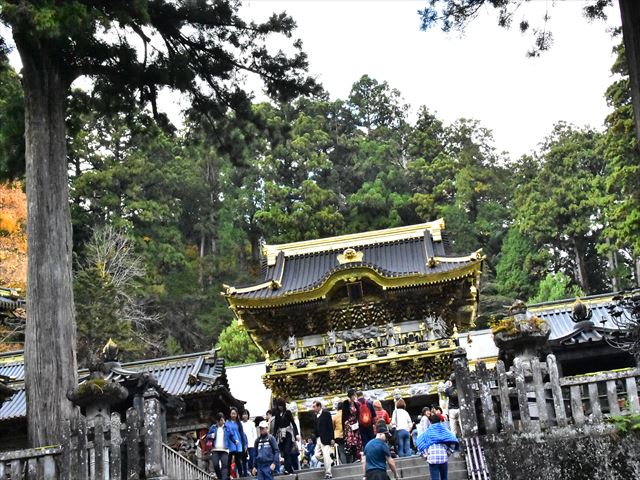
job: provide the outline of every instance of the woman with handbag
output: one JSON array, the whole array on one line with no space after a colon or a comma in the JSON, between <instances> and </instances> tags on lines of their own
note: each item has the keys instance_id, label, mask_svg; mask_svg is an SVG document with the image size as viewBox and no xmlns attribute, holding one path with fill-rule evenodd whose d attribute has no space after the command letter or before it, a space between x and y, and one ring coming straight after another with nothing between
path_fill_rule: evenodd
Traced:
<instances>
[{"instance_id":1,"label":"woman with handbag","mask_svg":"<svg viewBox=\"0 0 640 480\"><path fill-rule=\"evenodd\" d=\"M343 431L344 433L347 462L352 463L360 457L362 449L362 439L359 430L358 417L359 419L359 404L357 401L356 391L352 389L347 394L348 398L343 403L342 409Z\"/></svg>"},{"instance_id":2,"label":"woman with handbag","mask_svg":"<svg viewBox=\"0 0 640 480\"><path fill-rule=\"evenodd\" d=\"M286 401L282 398L276 398L276 407L274 423L275 437L278 442L280 451L284 458L284 465L285 473L292 473L298 464L297 457L299 453L296 443L300 440L298 429L291 412L286 407Z\"/></svg>"},{"instance_id":3,"label":"woman with handbag","mask_svg":"<svg viewBox=\"0 0 640 480\"><path fill-rule=\"evenodd\" d=\"M409 456L413 454L410 444L410 433L413 427L413 423L406 409L406 403L401 397L396 403L396 408L393 413L392 419L392 423L396 428L396 440L398 451L398 457L404 457Z\"/></svg>"}]
</instances>

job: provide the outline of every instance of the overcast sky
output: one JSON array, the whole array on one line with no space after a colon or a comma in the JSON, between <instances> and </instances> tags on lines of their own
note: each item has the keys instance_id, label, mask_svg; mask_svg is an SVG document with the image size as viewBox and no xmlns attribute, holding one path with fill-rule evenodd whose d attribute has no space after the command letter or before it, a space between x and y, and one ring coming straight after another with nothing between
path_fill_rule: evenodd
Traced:
<instances>
[{"instance_id":1,"label":"overcast sky","mask_svg":"<svg viewBox=\"0 0 640 480\"><path fill-rule=\"evenodd\" d=\"M240 13L243 18L264 21L273 12L287 11L296 20L298 27L295 36L302 39L310 61L310 71L323 85L333 98L346 99L353 83L365 73L398 89L411 108L412 119L421 105L425 105L447 123L461 117L477 119L493 131L497 149L511 152L512 159L533 150L559 120L601 128L608 109L604 97L605 89L614 81L609 71L614 59L611 48L622 40L611 36L611 27L619 27L620 17L617 8L610 8L608 21L589 22L582 16L583 0L560 1L534 0L525 4L514 18L515 29L507 30L498 28L494 9L488 8L467 28L464 36L457 32L446 34L436 28L426 32L420 31L417 10L425 6L426 0L246 0ZM554 47L539 58L527 58L526 53L532 44L532 36L519 34L517 26L524 15L533 26L542 26L541 19L547 9L551 18L547 25L554 35ZM176 124L180 124L180 110L188 105L173 93L163 91L160 104ZM10 56L15 67L21 66L15 50Z\"/></svg>"},{"instance_id":2,"label":"overcast sky","mask_svg":"<svg viewBox=\"0 0 640 480\"><path fill-rule=\"evenodd\" d=\"M509 31L497 27L495 10L488 8L468 29L463 37L458 33L445 34L438 29L420 32L417 10L427 4L426 0L361 1L329 0L249 0L243 8L249 18L265 19L270 12L286 10L298 23L297 37L302 38L310 63L310 69L333 98L346 98L353 83L365 73L398 89L415 114L419 106L426 105L447 122L463 117L479 119L484 126L493 130L497 147L516 156L529 152L550 132L553 124L559 120L601 128L607 109L603 94L613 80L609 70L613 62L612 47L621 40L612 38L609 26L619 26L620 20L618 9L610 9L608 22L589 22L581 15L584 2L535 0L524 6L515 18L516 28ZM548 5L551 18L548 25L554 36L554 47L539 58L527 58L526 53L532 44L532 37L519 34L517 25L524 14L533 26L539 25Z\"/></svg>"}]
</instances>

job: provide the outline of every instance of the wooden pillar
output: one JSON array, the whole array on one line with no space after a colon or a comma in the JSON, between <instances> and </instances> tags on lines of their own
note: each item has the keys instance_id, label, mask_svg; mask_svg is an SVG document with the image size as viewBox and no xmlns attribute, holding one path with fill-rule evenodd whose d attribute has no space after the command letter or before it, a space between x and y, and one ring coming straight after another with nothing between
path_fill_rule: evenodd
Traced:
<instances>
[{"instance_id":1,"label":"wooden pillar","mask_svg":"<svg viewBox=\"0 0 640 480\"><path fill-rule=\"evenodd\" d=\"M168 480L168 477L164 475L162 460L162 444L163 440L162 435L162 410L157 391L153 389L148 389L144 394L144 416L143 420L144 444L145 460L144 458L145 476L146 480Z\"/></svg>"}]
</instances>

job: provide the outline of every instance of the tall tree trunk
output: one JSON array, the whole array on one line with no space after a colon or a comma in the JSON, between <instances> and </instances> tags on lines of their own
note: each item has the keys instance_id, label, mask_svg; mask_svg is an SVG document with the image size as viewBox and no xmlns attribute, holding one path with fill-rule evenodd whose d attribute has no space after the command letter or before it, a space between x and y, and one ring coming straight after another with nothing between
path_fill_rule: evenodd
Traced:
<instances>
[{"instance_id":1,"label":"tall tree trunk","mask_svg":"<svg viewBox=\"0 0 640 480\"><path fill-rule=\"evenodd\" d=\"M260 237L258 233L253 231L251 231L248 233L251 247L251 260L254 267L260 264L261 256L261 252Z\"/></svg>"},{"instance_id":2,"label":"tall tree trunk","mask_svg":"<svg viewBox=\"0 0 640 480\"><path fill-rule=\"evenodd\" d=\"M66 396L67 392L77 385L76 356L76 337L72 283L72 232L69 204L64 105L67 86L60 69L49 54L41 47L24 41L14 32L23 65L23 86L25 93L26 186L27 196L28 269L27 284L27 315L25 349L25 374L29 444L33 447L57 444L61 438L63 420L71 418L76 410Z\"/></svg>"},{"instance_id":3,"label":"tall tree trunk","mask_svg":"<svg viewBox=\"0 0 640 480\"><path fill-rule=\"evenodd\" d=\"M574 250L575 268L576 278L581 288L585 294L590 294L590 288L584 255L584 250L578 241L574 240Z\"/></svg>"},{"instance_id":4,"label":"tall tree trunk","mask_svg":"<svg viewBox=\"0 0 640 480\"><path fill-rule=\"evenodd\" d=\"M618 272L618 263L617 252L611 246L611 242L610 238L606 238L606 243L609 248L607 253L610 272L611 282L611 287L613 292L616 292L620 290L620 280Z\"/></svg>"},{"instance_id":5,"label":"tall tree trunk","mask_svg":"<svg viewBox=\"0 0 640 480\"><path fill-rule=\"evenodd\" d=\"M634 260L635 272L635 282L637 287L640 288L640 257L636 257Z\"/></svg>"},{"instance_id":6,"label":"tall tree trunk","mask_svg":"<svg viewBox=\"0 0 640 480\"><path fill-rule=\"evenodd\" d=\"M619 0L623 37L630 79L635 125L637 145L640 145L640 2L637 0Z\"/></svg>"}]
</instances>

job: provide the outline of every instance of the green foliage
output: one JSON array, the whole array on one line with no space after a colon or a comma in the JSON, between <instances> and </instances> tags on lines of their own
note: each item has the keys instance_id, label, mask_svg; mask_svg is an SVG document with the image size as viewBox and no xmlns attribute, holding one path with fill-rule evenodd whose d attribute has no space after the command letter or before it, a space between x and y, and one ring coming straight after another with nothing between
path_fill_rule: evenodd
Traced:
<instances>
[{"instance_id":1,"label":"green foliage","mask_svg":"<svg viewBox=\"0 0 640 480\"><path fill-rule=\"evenodd\" d=\"M640 431L640 414L627 414L629 415L608 416L606 419L607 422L612 424L619 432L623 433L627 433L631 431Z\"/></svg>"},{"instance_id":2,"label":"green foliage","mask_svg":"<svg viewBox=\"0 0 640 480\"><path fill-rule=\"evenodd\" d=\"M25 167L24 114L24 98L19 76L12 67L0 59L0 181L18 179L24 177Z\"/></svg>"},{"instance_id":3,"label":"green foliage","mask_svg":"<svg viewBox=\"0 0 640 480\"><path fill-rule=\"evenodd\" d=\"M618 77L606 92L607 103L613 110L606 118L607 130L602 141L604 156L608 163L610 172L606 179L607 195L602 203L609 221L605 231L614 240L618 247L630 249L635 257L640 256L640 159L635 132L630 85L624 47L620 46L617 50L617 57L611 72Z\"/></svg>"},{"instance_id":4,"label":"green foliage","mask_svg":"<svg viewBox=\"0 0 640 480\"><path fill-rule=\"evenodd\" d=\"M224 358L227 365L234 365L246 363L253 363L264 360L263 355L254 343L245 329L239 326L235 319L231 324L223 330L218 339L216 347L220 349L220 355Z\"/></svg>"},{"instance_id":5,"label":"green foliage","mask_svg":"<svg viewBox=\"0 0 640 480\"><path fill-rule=\"evenodd\" d=\"M526 233L538 248L546 248L551 251L557 266L562 266L573 272L574 279L587 294L592 291L587 264L590 257L596 255L593 239L601 233L601 208L603 187L602 182L606 164L603 159L599 147L601 135L590 129L580 129L561 122L556 125L552 133L544 142L538 171L529 183L522 185L515 197L516 221L521 232Z\"/></svg>"},{"instance_id":6,"label":"green foliage","mask_svg":"<svg viewBox=\"0 0 640 480\"><path fill-rule=\"evenodd\" d=\"M156 319L146 314L138 298L137 283L145 276L140 260L134 255L127 237L109 228L95 230L90 242L86 246L87 253L83 262L79 264L74 277L74 299L75 303L78 345L77 356L79 365L85 366L91 357L100 351L109 338L113 339L119 346L123 359L132 359L143 353L146 345L152 344L153 336L148 329Z\"/></svg>"},{"instance_id":7,"label":"green foliage","mask_svg":"<svg viewBox=\"0 0 640 480\"><path fill-rule=\"evenodd\" d=\"M499 293L508 297L512 300L523 300L534 296L541 272L546 263L545 251L537 250L532 242L516 228L511 227L504 241L496 268L496 280Z\"/></svg>"},{"instance_id":8,"label":"green foliage","mask_svg":"<svg viewBox=\"0 0 640 480\"><path fill-rule=\"evenodd\" d=\"M580 289L578 285L572 284L571 278L562 272L556 273L548 273L540 282L536 294L532 297L528 299L527 303L532 304L564 299L574 297L579 297L584 296L584 292Z\"/></svg>"}]
</instances>

